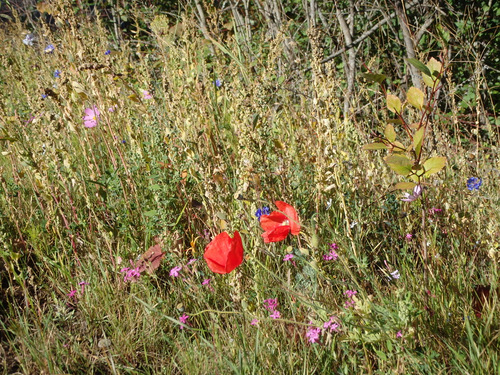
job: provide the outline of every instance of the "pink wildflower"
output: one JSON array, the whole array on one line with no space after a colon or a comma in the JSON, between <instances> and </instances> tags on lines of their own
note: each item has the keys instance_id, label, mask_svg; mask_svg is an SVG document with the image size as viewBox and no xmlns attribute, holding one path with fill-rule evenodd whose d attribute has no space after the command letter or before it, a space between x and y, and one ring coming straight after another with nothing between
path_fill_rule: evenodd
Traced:
<instances>
[{"instance_id":1,"label":"pink wildflower","mask_svg":"<svg viewBox=\"0 0 500 375\"><path fill-rule=\"evenodd\" d=\"M182 268L181 266L177 266L173 268L170 271L169 275L172 277L177 277L179 276L179 272Z\"/></svg>"},{"instance_id":2,"label":"pink wildflower","mask_svg":"<svg viewBox=\"0 0 500 375\"><path fill-rule=\"evenodd\" d=\"M332 332L338 332L338 328L341 326L339 324L335 322L335 317L331 316L333 317L330 317L329 321L325 322L323 326L323 327L325 330L329 330Z\"/></svg>"},{"instance_id":3,"label":"pink wildflower","mask_svg":"<svg viewBox=\"0 0 500 375\"><path fill-rule=\"evenodd\" d=\"M76 295L77 291L78 290L72 290L66 295L70 298L72 298Z\"/></svg>"},{"instance_id":4,"label":"pink wildflower","mask_svg":"<svg viewBox=\"0 0 500 375\"><path fill-rule=\"evenodd\" d=\"M278 310L274 310L272 314L269 316L273 319L277 319L280 318L281 315L279 311Z\"/></svg>"},{"instance_id":5,"label":"pink wildflower","mask_svg":"<svg viewBox=\"0 0 500 375\"><path fill-rule=\"evenodd\" d=\"M89 285L89 283L84 281L80 281L82 282L79 282L79 284L81 287L81 294L83 295L84 293L85 285Z\"/></svg>"},{"instance_id":6,"label":"pink wildflower","mask_svg":"<svg viewBox=\"0 0 500 375\"><path fill-rule=\"evenodd\" d=\"M133 268L125 267L120 270L121 273L125 273L124 280L126 282L132 280L137 280L140 276L140 274L139 267Z\"/></svg>"},{"instance_id":7,"label":"pink wildflower","mask_svg":"<svg viewBox=\"0 0 500 375\"><path fill-rule=\"evenodd\" d=\"M289 261L293 259L294 257L294 255L292 254L287 254L283 259L283 261Z\"/></svg>"},{"instance_id":8,"label":"pink wildflower","mask_svg":"<svg viewBox=\"0 0 500 375\"><path fill-rule=\"evenodd\" d=\"M402 338L403 336L401 331L398 331L396 335L396 338Z\"/></svg>"},{"instance_id":9,"label":"pink wildflower","mask_svg":"<svg viewBox=\"0 0 500 375\"><path fill-rule=\"evenodd\" d=\"M318 342L319 340L319 336L321 332L321 330L320 328L312 327L310 328L309 328L306 334L306 338L307 337L309 342L314 343Z\"/></svg>"},{"instance_id":10,"label":"pink wildflower","mask_svg":"<svg viewBox=\"0 0 500 375\"><path fill-rule=\"evenodd\" d=\"M413 236L413 235L409 233L408 234L407 233L405 237L407 240L411 240Z\"/></svg>"},{"instance_id":11,"label":"pink wildflower","mask_svg":"<svg viewBox=\"0 0 500 375\"><path fill-rule=\"evenodd\" d=\"M211 280L212 279L204 279L204 282L203 280L202 285L209 285Z\"/></svg>"},{"instance_id":12,"label":"pink wildflower","mask_svg":"<svg viewBox=\"0 0 500 375\"><path fill-rule=\"evenodd\" d=\"M354 306L356 302L355 302L353 298L357 293L357 291L353 290L346 290L344 293L344 295L346 295L348 299L345 303L345 308L349 308Z\"/></svg>"},{"instance_id":13,"label":"pink wildflower","mask_svg":"<svg viewBox=\"0 0 500 375\"><path fill-rule=\"evenodd\" d=\"M277 299L268 299L263 301L264 306L268 311L273 312L274 312L278 305Z\"/></svg>"},{"instance_id":14,"label":"pink wildflower","mask_svg":"<svg viewBox=\"0 0 500 375\"><path fill-rule=\"evenodd\" d=\"M180 317L179 316L179 321L183 324L187 325L187 321L189 317L188 315L184 314ZM180 326L181 331L183 328L184 330L184 326Z\"/></svg>"},{"instance_id":15,"label":"pink wildflower","mask_svg":"<svg viewBox=\"0 0 500 375\"><path fill-rule=\"evenodd\" d=\"M191 259L188 261L187 266L188 266L192 264L198 260L196 258L192 258L194 259Z\"/></svg>"},{"instance_id":16,"label":"pink wildflower","mask_svg":"<svg viewBox=\"0 0 500 375\"><path fill-rule=\"evenodd\" d=\"M254 326L256 326L258 323L258 319L253 319L250 324Z\"/></svg>"},{"instance_id":17,"label":"pink wildflower","mask_svg":"<svg viewBox=\"0 0 500 375\"><path fill-rule=\"evenodd\" d=\"M153 99L153 96L148 92L150 91L145 90L141 90L143 95L144 99L149 100L149 99Z\"/></svg>"},{"instance_id":18,"label":"pink wildflower","mask_svg":"<svg viewBox=\"0 0 500 375\"><path fill-rule=\"evenodd\" d=\"M93 108L86 108L84 112L85 112L85 116L83 117L84 125L87 128L92 128L97 126L100 118L100 113L96 106L91 107Z\"/></svg>"}]
</instances>

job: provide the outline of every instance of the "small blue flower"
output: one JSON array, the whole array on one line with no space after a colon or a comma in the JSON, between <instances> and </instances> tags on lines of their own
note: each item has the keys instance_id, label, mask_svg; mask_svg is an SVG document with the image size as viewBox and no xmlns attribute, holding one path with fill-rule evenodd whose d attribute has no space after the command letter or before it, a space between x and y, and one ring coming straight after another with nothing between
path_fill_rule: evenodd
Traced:
<instances>
[{"instance_id":1,"label":"small blue flower","mask_svg":"<svg viewBox=\"0 0 500 375\"><path fill-rule=\"evenodd\" d=\"M59 78L61 73L61 71L57 69L53 72L55 73L53 74L55 78Z\"/></svg>"},{"instance_id":2,"label":"small blue flower","mask_svg":"<svg viewBox=\"0 0 500 375\"><path fill-rule=\"evenodd\" d=\"M467 188L471 191L475 190L479 190L479 189L482 184L482 179L476 177L472 177L467 180Z\"/></svg>"},{"instance_id":3,"label":"small blue flower","mask_svg":"<svg viewBox=\"0 0 500 375\"><path fill-rule=\"evenodd\" d=\"M106 50L104 54L106 55L110 55L111 54L111 50L107 49L109 50Z\"/></svg>"},{"instance_id":4,"label":"small blue flower","mask_svg":"<svg viewBox=\"0 0 500 375\"><path fill-rule=\"evenodd\" d=\"M46 94L42 94L42 99L46 99L48 96Z\"/></svg>"},{"instance_id":5,"label":"small blue flower","mask_svg":"<svg viewBox=\"0 0 500 375\"><path fill-rule=\"evenodd\" d=\"M222 86L222 81L220 79L216 79L215 81L215 85L218 89L219 88Z\"/></svg>"},{"instance_id":6,"label":"small blue flower","mask_svg":"<svg viewBox=\"0 0 500 375\"><path fill-rule=\"evenodd\" d=\"M265 215L269 215L270 214L270 210L269 207L265 206L265 207L260 208L256 211L255 215L258 219L260 221L261 216Z\"/></svg>"},{"instance_id":7,"label":"small blue flower","mask_svg":"<svg viewBox=\"0 0 500 375\"><path fill-rule=\"evenodd\" d=\"M45 53L52 53L55 49L54 45L50 44L46 46L44 50Z\"/></svg>"}]
</instances>

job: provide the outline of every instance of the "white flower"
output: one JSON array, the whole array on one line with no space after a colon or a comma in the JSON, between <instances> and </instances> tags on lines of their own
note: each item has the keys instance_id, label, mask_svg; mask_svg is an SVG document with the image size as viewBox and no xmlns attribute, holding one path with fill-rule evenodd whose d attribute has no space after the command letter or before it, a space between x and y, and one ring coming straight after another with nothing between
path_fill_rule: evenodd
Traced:
<instances>
[{"instance_id":1,"label":"white flower","mask_svg":"<svg viewBox=\"0 0 500 375\"><path fill-rule=\"evenodd\" d=\"M422 194L422 190L423 190L421 185L416 185L413 190L413 194L405 193L404 194L404 198L400 199L403 201L410 202L414 201Z\"/></svg>"}]
</instances>

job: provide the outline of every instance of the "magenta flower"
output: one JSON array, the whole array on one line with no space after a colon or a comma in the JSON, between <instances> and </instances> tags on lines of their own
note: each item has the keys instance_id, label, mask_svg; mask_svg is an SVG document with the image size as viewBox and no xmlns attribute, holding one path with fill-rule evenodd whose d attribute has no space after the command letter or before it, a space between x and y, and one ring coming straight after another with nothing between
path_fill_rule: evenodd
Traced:
<instances>
[{"instance_id":1,"label":"magenta flower","mask_svg":"<svg viewBox=\"0 0 500 375\"><path fill-rule=\"evenodd\" d=\"M335 322L335 317L333 316L331 317L330 317L329 321L325 322L323 326L323 327L325 330L329 330L332 332L338 332L338 329L340 326L341 325Z\"/></svg>"},{"instance_id":2,"label":"magenta flower","mask_svg":"<svg viewBox=\"0 0 500 375\"><path fill-rule=\"evenodd\" d=\"M85 116L83 117L84 125L87 128L92 128L97 126L100 118L100 113L96 106L93 106L93 108L86 108L85 111Z\"/></svg>"},{"instance_id":3,"label":"magenta flower","mask_svg":"<svg viewBox=\"0 0 500 375\"><path fill-rule=\"evenodd\" d=\"M306 338L307 337L309 342L314 343L318 342L321 331L321 329L320 328L312 327L310 328L309 328L306 334Z\"/></svg>"},{"instance_id":4,"label":"magenta flower","mask_svg":"<svg viewBox=\"0 0 500 375\"><path fill-rule=\"evenodd\" d=\"M268 299L263 301L264 308L271 312L274 312L276 309L278 305L277 299Z\"/></svg>"},{"instance_id":5,"label":"magenta flower","mask_svg":"<svg viewBox=\"0 0 500 375\"><path fill-rule=\"evenodd\" d=\"M258 323L258 319L253 319L250 324L254 326L256 326Z\"/></svg>"},{"instance_id":6,"label":"magenta flower","mask_svg":"<svg viewBox=\"0 0 500 375\"><path fill-rule=\"evenodd\" d=\"M179 316L179 321L183 324L187 325L187 321L189 317L188 315L184 314L180 317ZM180 326L181 331L183 329L185 328L182 326Z\"/></svg>"},{"instance_id":7,"label":"magenta flower","mask_svg":"<svg viewBox=\"0 0 500 375\"><path fill-rule=\"evenodd\" d=\"M279 311L278 310L274 310L272 314L269 316L273 319L277 319L280 318L281 315Z\"/></svg>"},{"instance_id":8,"label":"magenta flower","mask_svg":"<svg viewBox=\"0 0 500 375\"><path fill-rule=\"evenodd\" d=\"M191 259L188 261L187 266L188 266L192 264L198 260L196 258L192 258L194 259Z\"/></svg>"},{"instance_id":9,"label":"magenta flower","mask_svg":"<svg viewBox=\"0 0 500 375\"><path fill-rule=\"evenodd\" d=\"M202 285L209 285L211 280L212 279L204 279L204 282L203 280Z\"/></svg>"},{"instance_id":10,"label":"magenta flower","mask_svg":"<svg viewBox=\"0 0 500 375\"><path fill-rule=\"evenodd\" d=\"M344 293L344 295L346 295L348 299L345 303L345 308L349 308L354 306L356 302L355 302L353 298L357 293L357 291L353 290L346 290Z\"/></svg>"},{"instance_id":11,"label":"magenta flower","mask_svg":"<svg viewBox=\"0 0 500 375\"><path fill-rule=\"evenodd\" d=\"M294 257L294 255L292 254L287 254L283 259L283 261L289 261L293 259Z\"/></svg>"},{"instance_id":12,"label":"magenta flower","mask_svg":"<svg viewBox=\"0 0 500 375\"><path fill-rule=\"evenodd\" d=\"M169 275L172 277L177 277L179 276L179 272L182 268L181 266L177 266L173 268L170 271Z\"/></svg>"},{"instance_id":13,"label":"magenta flower","mask_svg":"<svg viewBox=\"0 0 500 375\"><path fill-rule=\"evenodd\" d=\"M120 270L121 273L126 273L124 277L124 281L127 282L127 281L136 280L139 278L141 274L140 273L139 267L133 268L125 267Z\"/></svg>"},{"instance_id":14,"label":"magenta flower","mask_svg":"<svg viewBox=\"0 0 500 375\"><path fill-rule=\"evenodd\" d=\"M82 282L79 282L79 284L81 287L81 294L83 295L85 287L85 285L89 285L89 283L84 281L80 281Z\"/></svg>"},{"instance_id":15,"label":"magenta flower","mask_svg":"<svg viewBox=\"0 0 500 375\"><path fill-rule=\"evenodd\" d=\"M76 295L77 291L78 290L72 290L66 295L70 298L72 298Z\"/></svg>"},{"instance_id":16,"label":"magenta flower","mask_svg":"<svg viewBox=\"0 0 500 375\"><path fill-rule=\"evenodd\" d=\"M396 338L402 338L403 336L401 331L398 331L396 335Z\"/></svg>"}]
</instances>

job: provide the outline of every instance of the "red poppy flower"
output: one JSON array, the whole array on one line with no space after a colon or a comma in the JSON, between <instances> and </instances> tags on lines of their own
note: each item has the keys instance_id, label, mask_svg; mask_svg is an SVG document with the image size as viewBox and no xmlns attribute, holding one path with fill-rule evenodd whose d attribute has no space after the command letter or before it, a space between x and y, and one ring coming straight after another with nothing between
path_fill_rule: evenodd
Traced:
<instances>
[{"instance_id":1,"label":"red poppy flower","mask_svg":"<svg viewBox=\"0 0 500 375\"><path fill-rule=\"evenodd\" d=\"M290 232L294 235L298 235L300 231L300 226L297 211L290 205L281 201L275 201L276 205L280 211L275 211L268 215L262 215L260 218L261 227L266 231L261 235L264 239L265 243L276 242L284 240Z\"/></svg>"},{"instance_id":2,"label":"red poppy flower","mask_svg":"<svg viewBox=\"0 0 500 375\"><path fill-rule=\"evenodd\" d=\"M220 233L208 244L205 250L204 257L210 270L216 273L225 274L232 271L242 263L243 259L243 247L241 238L237 230L235 231L232 239L227 232Z\"/></svg>"}]
</instances>

